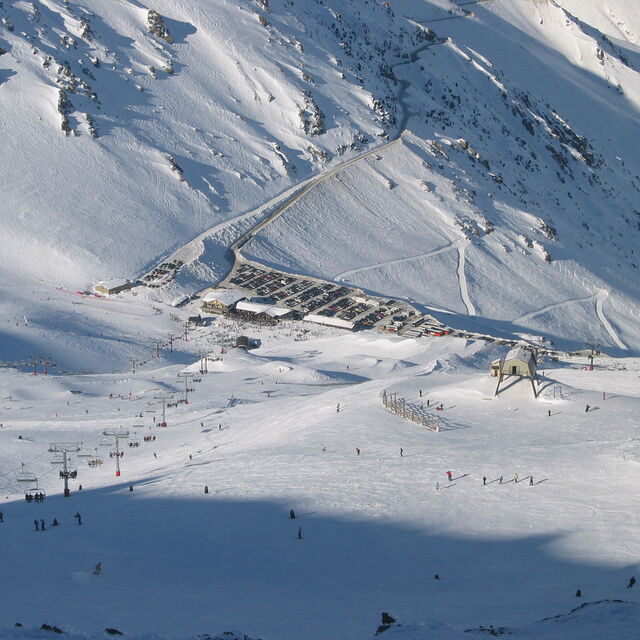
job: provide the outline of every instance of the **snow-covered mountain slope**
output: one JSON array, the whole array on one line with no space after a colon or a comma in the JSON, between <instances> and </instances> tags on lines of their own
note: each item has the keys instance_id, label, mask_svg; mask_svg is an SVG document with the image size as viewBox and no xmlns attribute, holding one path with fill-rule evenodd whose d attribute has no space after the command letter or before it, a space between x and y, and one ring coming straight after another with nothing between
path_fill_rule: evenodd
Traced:
<instances>
[{"instance_id":1,"label":"snow-covered mountain slope","mask_svg":"<svg viewBox=\"0 0 640 640\"><path fill-rule=\"evenodd\" d=\"M165 300L223 277L229 266L228 246L264 214L242 217L293 185L408 130L399 144L329 180L248 247L264 260L331 278L345 278L368 289L463 315L450 323L507 333L536 331L572 348L589 336L614 349L638 349L638 263L640 171L637 149L640 53L638 8L634 2L520 1L456 5L445 0L413 0L398 5L374 1L224 0L216 3L160 0L149 6L136 0L74 2L45 0L39 2L5 1L0 8L0 115L2 195L0 202L1 357L12 360L53 353L56 343L73 342L73 328L55 318L61 309L51 288L83 289L100 278L137 276L208 228L216 231L196 245L182 276L168 290L141 294L146 301ZM80 322L95 339L85 359L100 351L100 338L113 327L92 315ZM24 316L42 331L26 333L19 326Z\"/></svg>"},{"instance_id":2,"label":"snow-covered mountain slope","mask_svg":"<svg viewBox=\"0 0 640 640\"><path fill-rule=\"evenodd\" d=\"M430 306L479 317L477 324L449 318L450 323L542 333L565 347L591 335L613 349L638 348L640 185L636 140L640 122L637 44L628 40L622 46L556 3L515 2L474 5L472 18L427 20L423 2L411 4L412 16L452 39L422 51L417 64L402 64L393 69L400 80L409 83L403 98L411 114L401 143L330 178L259 234L243 251L251 257L293 270L346 281L379 293L400 295ZM632 37L620 22L615 33Z\"/></svg>"},{"instance_id":3,"label":"snow-covered mountain slope","mask_svg":"<svg viewBox=\"0 0 640 640\"><path fill-rule=\"evenodd\" d=\"M415 340L364 332L334 336L325 331L303 334L284 325L251 329L264 346L246 353L231 349L199 376L199 359L186 367L173 361L168 349L132 374L36 376L1 369L0 491L0 557L4 628L18 622L31 629L45 623L58 626L74 638L114 627L130 637L154 635L179 638L234 629L265 640L371 639L384 610L392 613L404 626L387 632L420 639L470 637L464 630L506 626L515 638L578 637L589 621L607 638L634 637L639 591L626 588L631 575L638 575L640 536L636 525L639 448L637 434L639 360L628 358L620 361L596 360L596 371L584 371L585 359L545 364L539 399L532 398L530 385L518 381L494 399L495 382L486 369L499 349L451 337ZM440 416L443 430L437 434L388 412L380 399L385 390ZM63 498L59 458L48 451L52 442L69 448L81 441L80 452L71 454L71 497ZM167 428L158 427L162 396L178 400L188 372L195 374L188 403L167 408ZM230 322L192 332L189 343L197 354L214 337L232 331ZM567 613L579 604L611 599L631 603L595 606L542 624L541 619ZM130 432L121 442L120 477L115 477L114 437L121 428ZM48 494L43 503L26 503L23 492L36 484ZM45 521L45 531L35 531L34 519ZM102 466L88 466L87 461L101 458ZM91 575L101 561L102 575Z\"/></svg>"}]
</instances>

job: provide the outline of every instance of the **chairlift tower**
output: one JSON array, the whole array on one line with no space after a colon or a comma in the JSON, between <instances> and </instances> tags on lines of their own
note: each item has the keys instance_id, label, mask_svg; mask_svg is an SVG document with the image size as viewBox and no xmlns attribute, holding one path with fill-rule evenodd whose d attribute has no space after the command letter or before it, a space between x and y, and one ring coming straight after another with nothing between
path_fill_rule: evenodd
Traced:
<instances>
[{"instance_id":1,"label":"chairlift tower","mask_svg":"<svg viewBox=\"0 0 640 640\"><path fill-rule=\"evenodd\" d=\"M166 395L164 396L155 396L154 399L162 401L162 421L156 424L161 427L167 427L166 416L166 404L167 400L171 398L171 395Z\"/></svg>"},{"instance_id":2,"label":"chairlift tower","mask_svg":"<svg viewBox=\"0 0 640 640\"><path fill-rule=\"evenodd\" d=\"M103 431L103 435L109 437L114 437L115 441L115 452L110 452L110 457L115 457L116 461L116 477L120 477L121 473L120 466L120 459L125 453L120 451L119 442L120 438L129 438L129 430L121 430L115 431Z\"/></svg>"},{"instance_id":3,"label":"chairlift tower","mask_svg":"<svg viewBox=\"0 0 640 640\"><path fill-rule=\"evenodd\" d=\"M588 357L590 358L590 363L589 370L592 371L594 370L594 358L598 351L601 345L596 339L585 339L585 345L590 349L590 353Z\"/></svg>"},{"instance_id":4,"label":"chairlift tower","mask_svg":"<svg viewBox=\"0 0 640 640\"><path fill-rule=\"evenodd\" d=\"M179 373L177 374L179 378L184 378L185 386L184 392L185 394L185 399L184 397L185 404L188 404L189 382L193 380L194 374L192 373Z\"/></svg>"},{"instance_id":5,"label":"chairlift tower","mask_svg":"<svg viewBox=\"0 0 640 640\"><path fill-rule=\"evenodd\" d=\"M62 453L62 461L63 469L61 472L61 477L64 482L64 497L70 497L70 491L68 485L68 481L69 477L77 477L77 470L73 476L71 474L75 472L70 471L68 464L69 461L68 454L80 451L82 443L76 442L71 443L50 443L48 451L51 453Z\"/></svg>"}]
</instances>

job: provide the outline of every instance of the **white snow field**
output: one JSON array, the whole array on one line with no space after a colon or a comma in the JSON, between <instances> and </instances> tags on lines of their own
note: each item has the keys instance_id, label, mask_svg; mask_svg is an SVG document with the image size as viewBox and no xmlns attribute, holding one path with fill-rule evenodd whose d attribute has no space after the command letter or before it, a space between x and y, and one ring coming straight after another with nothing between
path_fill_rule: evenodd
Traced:
<instances>
[{"instance_id":1,"label":"white snow field","mask_svg":"<svg viewBox=\"0 0 640 640\"><path fill-rule=\"evenodd\" d=\"M638 620L637 593L624 587L638 568L640 537L635 522L639 450L637 436L640 360L596 358L596 371L586 371L586 360L541 364L540 398L534 400L529 383L517 382L494 399L495 380L486 371L499 350L457 338L406 339L372 333L303 332L300 324L249 330L263 345L255 351L213 350L206 375L198 374L199 360L186 367L172 362L167 348L133 374L33 375L6 370L0 372L2 392L0 444L3 525L0 553L4 627L20 621L28 630L46 622L75 634L94 634L112 626L128 634L179 637L237 629L250 636L276 640L370 638L385 610L407 627L393 629L398 638L465 638L464 630L505 626L518 638L628 637ZM442 431L436 434L388 412L380 399L385 389L442 417ZM51 464L50 443L81 443L81 453L104 458L103 466L89 468L86 456L70 455L78 477L70 481L71 497L63 498L59 464ZM236 328L223 320L191 333L188 347L196 353ZM179 399L187 372L195 374L188 403L167 409L167 428L159 428L162 395ZM43 503L26 503L23 495L35 482L18 482L21 473L36 478L48 495ZM116 479L113 440L102 433L128 429L130 437L122 440L121 476ZM604 600L625 600L592 605L567 616L572 607ZM35 531L34 519L46 521L46 531ZM542 618L563 614L558 621L540 624ZM7 631L6 637L23 637L23 630ZM102 562L102 575L91 575L97 562Z\"/></svg>"}]
</instances>

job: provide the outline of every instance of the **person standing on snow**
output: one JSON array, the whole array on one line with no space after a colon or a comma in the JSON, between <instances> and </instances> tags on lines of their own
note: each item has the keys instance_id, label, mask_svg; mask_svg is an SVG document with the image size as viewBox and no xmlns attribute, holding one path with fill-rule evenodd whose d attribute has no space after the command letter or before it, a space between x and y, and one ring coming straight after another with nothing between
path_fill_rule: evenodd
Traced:
<instances>
[{"instance_id":1,"label":"person standing on snow","mask_svg":"<svg viewBox=\"0 0 640 640\"><path fill-rule=\"evenodd\" d=\"M452 473L449 469L446 473L449 483L450 482L452 481Z\"/></svg>"},{"instance_id":2,"label":"person standing on snow","mask_svg":"<svg viewBox=\"0 0 640 640\"><path fill-rule=\"evenodd\" d=\"M360 449L356 447L356 449L355 449L358 456L359 456L361 451Z\"/></svg>"},{"instance_id":3,"label":"person standing on snow","mask_svg":"<svg viewBox=\"0 0 640 640\"><path fill-rule=\"evenodd\" d=\"M486 475L483 475L482 481L483 479L483 485L486 485L487 478Z\"/></svg>"}]
</instances>

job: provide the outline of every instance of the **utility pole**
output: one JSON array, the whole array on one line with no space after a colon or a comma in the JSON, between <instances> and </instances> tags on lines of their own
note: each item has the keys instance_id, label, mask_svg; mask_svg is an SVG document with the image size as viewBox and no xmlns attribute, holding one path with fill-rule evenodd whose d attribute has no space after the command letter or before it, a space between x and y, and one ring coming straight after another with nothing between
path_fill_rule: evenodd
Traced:
<instances>
[{"instance_id":1,"label":"utility pole","mask_svg":"<svg viewBox=\"0 0 640 640\"><path fill-rule=\"evenodd\" d=\"M168 338L169 338L170 352L173 352L173 342L176 336L177 335L172 332L170 332Z\"/></svg>"},{"instance_id":2,"label":"utility pole","mask_svg":"<svg viewBox=\"0 0 640 640\"><path fill-rule=\"evenodd\" d=\"M136 367L137 361L134 359L130 359L130 362L132 366L132 374L135 374L136 372Z\"/></svg>"},{"instance_id":3,"label":"utility pole","mask_svg":"<svg viewBox=\"0 0 640 640\"><path fill-rule=\"evenodd\" d=\"M160 346L161 344L159 340L155 340L157 341L154 341L155 349L155 357L158 358L160 357Z\"/></svg>"},{"instance_id":4,"label":"utility pole","mask_svg":"<svg viewBox=\"0 0 640 640\"><path fill-rule=\"evenodd\" d=\"M184 389L185 397L185 404L188 404L188 396L189 390L190 390L188 385L189 383L189 379L193 379L194 374L192 373L178 373L178 377L180 377L184 378L185 386L185 391Z\"/></svg>"},{"instance_id":5,"label":"utility pole","mask_svg":"<svg viewBox=\"0 0 640 640\"><path fill-rule=\"evenodd\" d=\"M115 452L111 451L109 456L116 459L116 477L120 477L121 473L120 466L120 458L124 456L124 452L120 450L119 446L119 442L120 438L129 438L129 431L121 429L118 431L103 431L103 435L109 437L114 437L115 441Z\"/></svg>"},{"instance_id":6,"label":"utility pole","mask_svg":"<svg viewBox=\"0 0 640 640\"><path fill-rule=\"evenodd\" d=\"M185 321L184 326L183 324L184 336L184 341L187 342L188 340L188 321Z\"/></svg>"},{"instance_id":7,"label":"utility pole","mask_svg":"<svg viewBox=\"0 0 640 640\"><path fill-rule=\"evenodd\" d=\"M63 469L60 473L60 477L64 482L64 497L70 497L70 491L68 485L68 479L77 477L77 471L70 470L68 464L68 453L73 452L79 452L82 443L74 442L72 443L50 443L48 451L51 453L61 453L63 457L62 459ZM59 462L55 460L54 464L59 464Z\"/></svg>"},{"instance_id":8,"label":"utility pole","mask_svg":"<svg viewBox=\"0 0 640 640\"><path fill-rule=\"evenodd\" d=\"M162 421L156 424L161 427L167 427L166 416L166 401L172 397L168 395L166 396L157 396L153 398L162 401Z\"/></svg>"}]
</instances>

